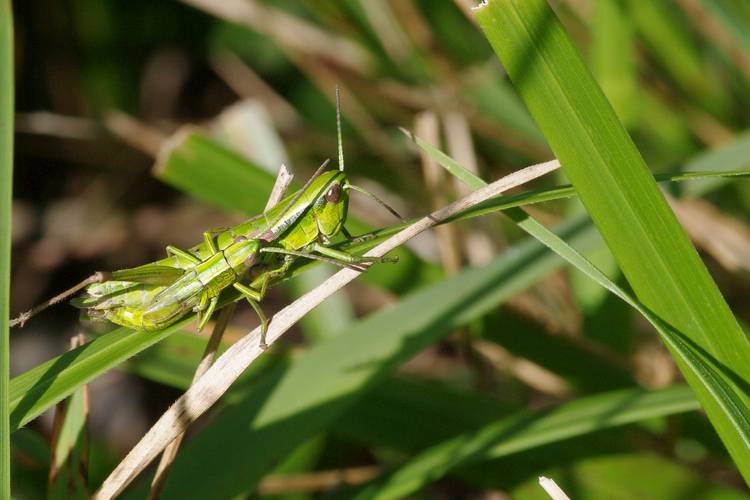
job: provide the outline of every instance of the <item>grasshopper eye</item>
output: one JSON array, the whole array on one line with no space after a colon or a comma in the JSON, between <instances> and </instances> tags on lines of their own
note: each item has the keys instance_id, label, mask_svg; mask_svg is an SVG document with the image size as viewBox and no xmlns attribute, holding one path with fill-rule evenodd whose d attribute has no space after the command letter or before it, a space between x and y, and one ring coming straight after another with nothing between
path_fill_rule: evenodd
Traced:
<instances>
[{"instance_id":1,"label":"grasshopper eye","mask_svg":"<svg viewBox=\"0 0 750 500\"><path fill-rule=\"evenodd\" d=\"M326 200L328 203L335 204L339 201L341 193L341 188L339 184L334 184L328 190L325 195Z\"/></svg>"}]
</instances>

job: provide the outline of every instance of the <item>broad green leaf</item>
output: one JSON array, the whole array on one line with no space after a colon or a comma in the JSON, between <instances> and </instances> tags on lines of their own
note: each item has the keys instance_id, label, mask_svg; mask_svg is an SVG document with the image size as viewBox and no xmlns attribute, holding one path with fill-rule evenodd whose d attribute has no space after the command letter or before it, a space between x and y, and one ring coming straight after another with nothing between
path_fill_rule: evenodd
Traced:
<instances>
[{"instance_id":1,"label":"broad green leaf","mask_svg":"<svg viewBox=\"0 0 750 500\"><path fill-rule=\"evenodd\" d=\"M160 152L154 171L155 177L203 201L230 211L239 211L251 214L260 213L263 209L274 182L273 175L261 167L253 164L194 129L184 129L172 137L167 144Z\"/></svg>"},{"instance_id":2,"label":"broad green leaf","mask_svg":"<svg viewBox=\"0 0 750 500\"><path fill-rule=\"evenodd\" d=\"M453 437L429 448L410 460L395 472L373 482L352 497L359 499L376 499L380 500L405 498L420 490L427 484L440 478L456 466L502 456L583 434L638 421L648 418L695 410L698 406L688 387L680 385L671 388L653 391L637 388L579 398L549 411L536 413L525 411L506 417L490 424Z\"/></svg>"},{"instance_id":3,"label":"broad green leaf","mask_svg":"<svg viewBox=\"0 0 750 500\"><path fill-rule=\"evenodd\" d=\"M476 12L478 21L540 127L632 287L645 308L682 335L697 349L703 350L728 372L720 375L732 395L725 396L740 404L739 414L747 412L750 399L743 386L750 378L750 345L719 291L653 180L636 149L550 8L543 0L491 0ZM743 438L750 430L718 397L717 388L706 385L709 381L687 364L682 354L672 350L675 358L745 478L750 481L750 449Z\"/></svg>"},{"instance_id":4,"label":"broad green leaf","mask_svg":"<svg viewBox=\"0 0 750 500\"><path fill-rule=\"evenodd\" d=\"M10 0L0 0L0 498L10 498L10 438L9 423L10 419L9 392L10 347L9 342L9 311L11 232L11 208L12 190L14 123L14 56L12 7Z\"/></svg>"},{"instance_id":5,"label":"broad green leaf","mask_svg":"<svg viewBox=\"0 0 750 500\"><path fill-rule=\"evenodd\" d=\"M255 388L243 402L227 410L191 441L177 458L164 491L164 498L182 497L186 494L201 496L232 496L246 490L268 471L275 460L284 456L296 446L326 428L343 412L400 364L441 336L495 308L497 304L534 283L541 277L557 269L561 261L536 241L528 241L513 248L484 267L472 269L406 296L397 304L353 325L344 333L318 344L295 359L279 379ZM585 248L597 243L595 231L579 233L579 219L562 231L564 237ZM225 460L205 462L204 457L220 454ZM223 467L225 461L243 465L235 468Z\"/></svg>"}]
</instances>

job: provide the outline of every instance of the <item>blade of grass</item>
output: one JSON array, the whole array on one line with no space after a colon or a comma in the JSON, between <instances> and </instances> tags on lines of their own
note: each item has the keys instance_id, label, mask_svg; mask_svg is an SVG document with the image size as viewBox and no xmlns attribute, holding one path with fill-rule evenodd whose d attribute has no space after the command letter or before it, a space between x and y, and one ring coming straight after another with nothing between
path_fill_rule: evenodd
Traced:
<instances>
[{"instance_id":1,"label":"blade of grass","mask_svg":"<svg viewBox=\"0 0 750 500\"><path fill-rule=\"evenodd\" d=\"M654 182L639 154L550 8L543 0L488 0L476 12L478 21L554 151L646 311L669 326L729 373L717 375L732 394L727 397L740 405L739 414L729 407L705 376L690 365L676 343L670 346L672 353L746 480L750 480L750 451L744 438L750 430L739 416L747 409L750 396L746 389L750 374L750 345L715 284Z\"/></svg>"},{"instance_id":2,"label":"blade of grass","mask_svg":"<svg viewBox=\"0 0 750 500\"><path fill-rule=\"evenodd\" d=\"M0 0L0 499L10 499L10 437L9 424L10 420L9 397L9 299L10 277L12 176L13 164L14 77L13 24L11 0Z\"/></svg>"},{"instance_id":3,"label":"blade of grass","mask_svg":"<svg viewBox=\"0 0 750 500\"><path fill-rule=\"evenodd\" d=\"M88 471L89 443L88 434L89 400L88 385L83 385L75 390L71 396L65 400L58 403L55 412L51 442L51 462L48 480L48 500L79 499L88 498ZM84 341L83 334L71 338L71 349L80 346Z\"/></svg>"},{"instance_id":4,"label":"blade of grass","mask_svg":"<svg viewBox=\"0 0 750 500\"><path fill-rule=\"evenodd\" d=\"M632 20L627 14L624 3L619 0L601 0L596 2L594 15L591 20L592 41L590 58L593 69L599 83L623 122L630 128L638 118L637 114L640 107L636 100L637 81L636 76L636 55Z\"/></svg>"},{"instance_id":5,"label":"blade of grass","mask_svg":"<svg viewBox=\"0 0 750 500\"><path fill-rule=\"evenodd\" d=\"M14 431L27 423L51 406L68 396L77 388L132 356L168 336L193 319L189 318L158 332L138 332L125 328L119 328L88 343L45 362L13 378L9 385L8 397L10 408L10 430Z\"/></svg>"}]
</instances>

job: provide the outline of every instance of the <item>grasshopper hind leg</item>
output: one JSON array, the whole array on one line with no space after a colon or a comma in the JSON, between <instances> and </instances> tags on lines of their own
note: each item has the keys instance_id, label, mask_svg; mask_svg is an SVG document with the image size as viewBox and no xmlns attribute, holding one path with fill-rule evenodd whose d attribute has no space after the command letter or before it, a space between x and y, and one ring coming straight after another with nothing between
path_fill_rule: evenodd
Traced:
<instances>
[{"instance_id":1,"label":"grasshopper hind leg","mask_svg":"<svg viewBox=\"0 0 750 500\"><path fill-rule=\"evenodd\" d=\"M258 316L261 323L260 348L263 350L267 349L266 336L268 328L268 321L259 304L265 294L267 280L264 280L261 292L259 292L239 283L234 283L233 287L241 293L247 300Z\"/></svg>"}]
</instances>

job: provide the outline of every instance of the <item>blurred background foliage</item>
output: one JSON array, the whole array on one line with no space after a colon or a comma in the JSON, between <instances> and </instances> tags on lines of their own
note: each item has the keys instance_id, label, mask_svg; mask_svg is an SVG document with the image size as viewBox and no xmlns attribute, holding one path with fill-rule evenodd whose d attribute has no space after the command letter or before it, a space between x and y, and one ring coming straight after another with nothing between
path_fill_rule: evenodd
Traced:
<instances>
[{"instance_id":1,"label":"blurred background foliage","mask_svg":"<svg viewBox=\"0 0 750 500\"><path fill-rule=\"evenodd\" d=\"M466 192L428 158L422 157L397 128L406 127L456 158L486 181L552 156L542 137L473 20L469 0L29 0L15 3L17 79L11 311L16 313L99 270L130 267L162 256L166 244L186 247L198 241L203 229L234 224L264 206L276 170L284 162L301 182L325 159L335 157L334 85L342 87L346 167L355 182L375 192L407 216L421 215ZM573 498L745 498L745 486L707 420L697 410L667 352L646 323L623 304L581 275L542 255L509 220L489 216L437 229L400 251L401 263L379 266L314 312L248 371L216 409L196 425L164 491L165 497L198 492L216 497L366 496L392 472L425 451L499 420L542 414L550 407L612 391L667 390L681 402L628 425L566 434L559 426L554 438L462 458L415 490L423 498L544 498L535 483L540 473L556 478ZM750 4L728 0L551 0L553 6L654 173L685 170L739 170L750 165ZM155 418L186 388L207 338L180 331L98 378L87 389L87 413L82 409L83 391L72 394L68 407L52 410L14 434L14 492L18 498L85 496L92 492ZM746 181L717 181L665 186L679 200L672 205L739 319L750 321L750 187ZM67 305L48 310L12 335L12 374L19 374L66 350L79 328L76 311ZM331 359L350 355L364 364L380 362L343 400L327 401L336 386L320 376L319 408L297 413L272 428L260 424L264 414L283 415L309 389L290 380L315 382L318 372L353 377ZM551 228L560 224L575 236L578 247L612 277L618 269L571 199L529 208L532 214ZM321 281L329 271L318 267L273 290L263 307L269 314ZM384 211L353 195L354 233L394 223ZM226 335L226 344L258 323L249 308L240 307ZM83 442L73 433L71 449L85 449L84 457L63 452L67 427L87 429ZM418 337L398 332L408 315L425 318ZM150 482L145 477L128 492L144 497ZM535 186L565 184L562 173Z\"/></svg>"}]
</instances>

